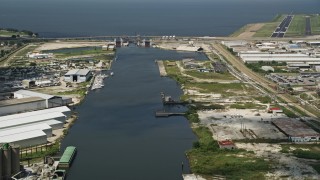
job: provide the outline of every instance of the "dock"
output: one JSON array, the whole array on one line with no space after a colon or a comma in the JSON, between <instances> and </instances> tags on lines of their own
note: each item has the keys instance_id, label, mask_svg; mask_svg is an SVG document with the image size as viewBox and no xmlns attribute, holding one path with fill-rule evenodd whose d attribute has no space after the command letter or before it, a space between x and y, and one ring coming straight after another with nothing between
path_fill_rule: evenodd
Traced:
<instances>
[{"instance_id":1,"label":"dock","mask_svg":"<svg viewBox=\"0 0 320 180\"><path fill-rule=\"evenodd\" d=\"M91 89L91 90L100 89L103 87L104 87L104 83L103 80L108 76L104 74L99 74L95 76L94 79Z\"/></svg>"},{"instance_id":2,"label":"dock","mask_svg":"<svg viewBox=\"0 0 320 180\"><path fill-rule=\"evenodd\" d=\"M160 75L162 77L167 76L166 70L164 66L164 62L160 60L156 60L157 65L158 64Z\"/></svg>"},{"instance_id":3,"label":"dock","mask_svg":"<svg viewBox=\"0 0 320 180\"><path fill-rule=\"evenodd\" d=\"M163 104L166 105L182 105L187 104L187 102L181 101L176 101L170 96L166 96L164 92L162 92L160 93L162 100Z\"/></svg>"},{"instance_id":4,"label":"dock","mask_svg":"<svg viewBox=\"0 0 320 180\"><path fill-rule=\"evenodd\" d=\"M162 117L177 116L184 116L185 114L186 113L176 112L170 112L160 111L156 111L155 116L158 117Z\"/></svg>"}]
</instances>

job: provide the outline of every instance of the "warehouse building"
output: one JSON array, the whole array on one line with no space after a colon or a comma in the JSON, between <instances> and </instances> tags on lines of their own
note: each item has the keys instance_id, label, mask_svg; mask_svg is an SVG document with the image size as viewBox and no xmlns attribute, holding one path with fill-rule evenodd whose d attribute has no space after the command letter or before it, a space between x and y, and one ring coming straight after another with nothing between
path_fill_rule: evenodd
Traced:
<instances>
[{"instance_id":1,"label":"warehouse building","mask_svg":"<svg viewBox=\"0 0 320 180\"><path fill-rule=\"evenodd\" d=\"M14 93L14 98L21 99L33 97L38 97L44 99L46 104L46 108L49 108L61 106L65 104L63 98L59 96L50 95L36 92L25 90L20 90L15 92Z\"/></svg>"},{"instance_id":2,"label":"warehouse building","mask_svg":"<svg viewBox=\"0 0 320 180\"><path fill-rule=\"evenodd\" d=\"M40 97L29 97L27 98L20 99L16 99L4 100L0 101L0 116L17 113L21 113L21 112L37 110L44 109L47 107L46 104L46 100Z\"/></svg>"},{"instance_id":3,"label":"warehouse building","mask_svg":"<svg viewBox=\"0 0 320 180\"><path fill-rule=\"evenodd\" d=\"M304 142L319 141L320 134L315 131L311 128L302 122L298 120L294 119L286 118L278 118L280 119L276 119L272 120L272 124L273 124L282 132L286 135L287 135L289 140L293 142Z\"/></svg>"},{"instance_id":4,"label":"warehouse building","mask_svg":"<svg viewBox=\"0 0 320 180\"><path fill-rule=\"evenodd\" d=\"M64 106L60 106L62 107L58 107L46 109L36 111L24 112L24 113L8 115L4 116L0 116L0 121L4 120L13 119L21 117L21 118L25 117L38 115L51 113L55 112L59 112L62 113L68 117L70 117L71 113L71 111L68 107Z\"/></svg>"},{"instance_id":5,"label":"warehouse building","mask_svg":"<svg viewBox=\"0 0 320 180\"><path fill-rule=\"evenodd\" d=\"M60 112L51 112L53 113L42 114L30 116L22 117L15 117L3 118L0 122L0 130L3 130L9 128L17 127L25 125L29 125L46 121L51 120L56 120L61 122L64 123L66 119L66 116Z\"/></svg>"},{"instance_id":6,"label":"warehouse building","mask_svg":"<svg viewBox=\"0 0 320 180\"><path fill-rule=\"evenodd\" d=\"M69 82L75 82L79 83L82 82L86 82L91 76L90 70L86 69L75 69L71 70L64 75L64 81Z\"/></svg>"},{"instance_id":7,"label":"warehouse building","mask_svg":"<svg viewBox=\"0 0 320 180\"><path fill-rule=\"evenodd\" d=\"M11 128L3 130L0 131L0 137L4 136L8 136L10 135L14 136L14 135L22 132L26 132L30 131L39 130L43 131L46 135L48 137L52 137L52 127L45 123L41 123L39 124L31 125L27 125L27 126ZM10 143L12 142L7 142ZM1 143L3 142L0 142Z\"/></svg>"},{"instance_id":8,"label":"warehouse building","mask_svg":"<svg viewBox=\"0 0 320 180\"><path fill-rule=\"evenodd\" d=\"M296 63L300 63L313 62L319 64L320 64L320 58L312 57L306 54L296 54L292 53L288 54L289 53L281 54L275 54L255 53L239 53L239 57L244 61L242 62L248 63L267 62L283 62L290 63L288 62Z\"/></svg>"},{"instance_id":9,"label":"warehouse building","mask_svg":"<svg viewBox=\"0 0 320 180\"><path fill-rule=\"evenodd\" d=\"M43 144L47 143L47 135L41 130L31 130L33 131L19 132L13 135L5 135L1 136L0 134L0 143L5 143L10 142L23 148L24 147L28 147Z\"/></svg>"}]
</instances>

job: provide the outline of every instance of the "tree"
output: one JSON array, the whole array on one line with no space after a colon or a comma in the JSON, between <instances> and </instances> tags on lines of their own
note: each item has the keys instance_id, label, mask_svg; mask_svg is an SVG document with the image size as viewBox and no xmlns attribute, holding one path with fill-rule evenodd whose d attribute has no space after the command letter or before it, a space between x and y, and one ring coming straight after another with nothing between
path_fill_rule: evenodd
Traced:
<instances>
[{"instance_id":1,"label":"tree","mask_svg":"<svg viewBox=\"0 0 320 180\"><path fill-rule=\"evenodd\" d=\"M11 38L17 38L17 36L16 35L12 35Z\"/></svg>"}]
</instances>

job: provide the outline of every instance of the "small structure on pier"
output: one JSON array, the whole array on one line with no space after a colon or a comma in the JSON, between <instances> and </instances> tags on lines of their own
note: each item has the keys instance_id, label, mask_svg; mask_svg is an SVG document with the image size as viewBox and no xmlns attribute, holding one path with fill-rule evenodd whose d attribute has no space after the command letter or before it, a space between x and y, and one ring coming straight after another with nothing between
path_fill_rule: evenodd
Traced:
<instances>
[{"instance_id":1,"label":"small structure on pier","mask_svg":"<svg viewBox=\"0 0 320 180\"><path fill-rule=\"evenodd\" d=\"M181 105L186 104L185 102L177 101L176 101L170 96L166 96L164 92L162 92L160 93L162 100L163 104L166 105Z\"/></svg>"}]
</instances>

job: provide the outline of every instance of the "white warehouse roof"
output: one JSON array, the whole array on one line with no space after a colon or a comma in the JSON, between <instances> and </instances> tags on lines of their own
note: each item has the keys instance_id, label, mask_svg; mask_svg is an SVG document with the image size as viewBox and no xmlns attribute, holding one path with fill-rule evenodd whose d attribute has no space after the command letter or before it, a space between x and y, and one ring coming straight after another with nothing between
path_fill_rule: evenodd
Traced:
<instances>
[{"instance_id":1,"label":"white warehouse roof","mask_svg":"<svg viewBox=\"0 0 320 180\"><path fill-rule=\"evenodd\" d=\"M65 106L60 106L62 107L58 107L46 109L43 110L33 111L23 113L15 114L4 116L0 116L0 121L5 120L20 118L32 116L42 115L45 114L57 112L63 113L65 112L69 112L70 110L69 108Z\"/></svg>"},{"instance_id":2,"label":"white warehouse roof","mask_svg":"<svg viewBox=\"0 0 320 180\"><path fill-rule=\"evenodd\" d=\"M309 57L308 55L304 54L250 54L242 53L241 52L240 57Z\"/></svg>"},{"instance_id":3,"label":"white warehouse roof","mask_svg":"<svg viewBox=\"0 0 320 180\"><path fill-rule=\"evenodd\" d=\"M0 143L13 143L20 142L20 143L16 143L21 146L26 146L26 144L31 145L29 146L36 145L34 144L29 144L28 142L22 143L21 142L21 141L26 140L37 138L41 138L42 140L43 141L38 141L36 144L41 144L45 143L44 141L46 141L47 137L45 133L41 130L35 130L31 131L18 133L14 135L6 135L0 136Z\"/></svg>"},{"instance_id":4,"label":"white warehouse roof","mask_svg":"<svg viewBox=\"0 0 320 180\"><path fill-rule=\"evenodd\" d=\"M52 112L54 113L50 113L38 115L33 116L21 117L13 119L4 119L0 121L0 129L3 129L12 127L19 126L27 124L33 124L31 123L41 122L46 120L62 118L65 118L66 116L60 112Z\"/></svg>"},{"instance_id":5,"label":"white warehouse roof","mask_svg":"<svg viewBox=\"0 0 320 180\"><path fill-rule=\"evenodd\" d=\"M90 71L91 70L85 69L74 69L69 71L64 75L87 75Z\"/></svg>"},{"instance_id":6,"label":"white warehouse roof","mask_svg":"<svg viewBox=\"0 0 320 180\"><path fill-rule=\"evenodd\" d=\"M52 131L51 125L50 127L49 125L45 123L41 123L39 124L33 125L21 127L12 128L3 130L0 131L0 137L10 135L15 136L13 135L18 134L23 132L27 132L37 130L45 131L44 132L49 130L49 131L51 130Z\"/></svg>"},{"instance_id":7,"label":"white warehouse roof","mask_svg":"<svg viewBox=\"0 0 320 180\"><path fill-rule=\"evenodd\" d=\"M70 110L69 108L65 106L60 106L62 107L58 107L46 109L43 110L33 111L23 113L15 114L4 116L0 116L0 121L5 120L20 118L32 116L34 116L38 115L51 113L56 112L64 113L65 112L70 112Z\"/></svg>"},{"instance_id":8,"label":"white warehouse roof","mask_svg":"<svg viewBox=\"0 0 320 180\"><path fill-rule=\"evenodd\" d=\"M20 90L15 92L13 93L16 94L20 94L27 97L39 97L44 99L48 99L47 100L52 98L56 96L41 93L25 90Z\"/></svg>"},{"instance_id":9,"label":"white warehouse roof","mask_svg":"<svg viewBox=\"0 0 320 180\"><path fill-rule=\"evenodd\" d=\"M279 58L280 57L276 58L270 58L264 57L266 58L256 57L244 57L241 59L245 62L257 62L262 61L269 62L273 61L280 62L320 62L320 58L313 58L309 57L295 58L293 57L289 58L285 57Z\"/></svg>"}]
</instances>

